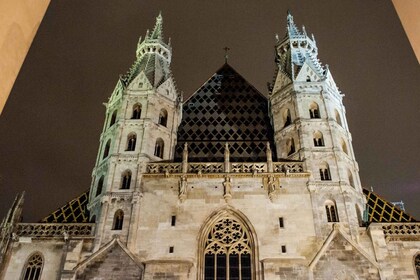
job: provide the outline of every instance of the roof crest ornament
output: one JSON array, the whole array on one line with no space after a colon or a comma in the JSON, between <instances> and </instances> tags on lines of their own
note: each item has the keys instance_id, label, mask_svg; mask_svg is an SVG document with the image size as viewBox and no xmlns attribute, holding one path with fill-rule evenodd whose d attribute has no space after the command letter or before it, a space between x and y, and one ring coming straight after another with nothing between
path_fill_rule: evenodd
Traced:
<instances>
[{"instance_id":1,"label":"roof crest ornament","mask_svg":"<svg viewBox=\"0 0 420 280\"><path fill-rule=\"evenodd\" d=\"M224 56L225 60L225 64L229 63L228 62L228 52L230 49L230 48L226 46L226 47L223 48L224 51L225 49L225 55Z\"/></svg>"}]
</instances>

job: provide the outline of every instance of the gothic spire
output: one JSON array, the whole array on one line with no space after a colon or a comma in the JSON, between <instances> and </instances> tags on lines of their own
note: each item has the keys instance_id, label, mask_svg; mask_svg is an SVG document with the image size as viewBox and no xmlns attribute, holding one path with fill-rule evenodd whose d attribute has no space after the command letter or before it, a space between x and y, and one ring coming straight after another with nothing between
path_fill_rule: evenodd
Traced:
<instances>
[{"instance_id":1,"label":"gothic spire","mask_svg":"<svg viewBox=\"0 0 420 280\"><path fill-rule=\"evenodd\" d=\"M150 39L163 39L163 33L162 29L163 21L162 16L160 11L159 14L156 18L156 21L155 26L150 37Z\"/></svg>"},{"instance_id":2,"label":"gothic spire","mask_svg":"<svg viewBox=\"0 0 420 280\"><path fill-rule=\"evenodd\" d=\"M294 22L293 17L290 11L291 10L288 10L287 19L287 26L288 36L291 37L302 35L298 29Z\"/></svg>"}]
</instances>

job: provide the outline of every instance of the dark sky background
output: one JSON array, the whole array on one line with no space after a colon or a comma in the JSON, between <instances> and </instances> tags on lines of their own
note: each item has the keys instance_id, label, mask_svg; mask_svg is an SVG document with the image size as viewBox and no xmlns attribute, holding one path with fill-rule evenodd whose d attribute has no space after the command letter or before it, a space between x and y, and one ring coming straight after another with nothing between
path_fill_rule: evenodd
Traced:
<instances>
[{"instance_id":1,"label":"dark sky background","mask_svg":"<svg viewBox=\"0 0 420 280\"><path fill-rule=\"evenodd\" d=\"M37 221L89 188L104 118L105 107L101 104L107 101L118 79L118 75L126 72L134 61L138 38L154 26L155 19L160 9L163 13L165 38L171 37L173 49L172 69L179 88L186 98L204 83L224 62L223 46L230 46L229 63L262 93L267 94L266 83L272 80L274 69L274 33L285 34L287 8L291 10L298 25L304 24L308 33L314 33L318 45L321 62L329 65L336 82L345 97L344 102L362 182L365 188L374 187L374 191L390 201L404 200L408 213L420 219L419 195L420 191L420 123L417 119L420 112L420 69L391 1L333 0L315 1L311 0L289 1L270 0L229 1L223 0L201 1L192 0L150 1L108 1L54 0L50 5L33 43L0 119L0 217L4 216L18 192L25 190L24 221Z\"/></svg>"}]
</instances>

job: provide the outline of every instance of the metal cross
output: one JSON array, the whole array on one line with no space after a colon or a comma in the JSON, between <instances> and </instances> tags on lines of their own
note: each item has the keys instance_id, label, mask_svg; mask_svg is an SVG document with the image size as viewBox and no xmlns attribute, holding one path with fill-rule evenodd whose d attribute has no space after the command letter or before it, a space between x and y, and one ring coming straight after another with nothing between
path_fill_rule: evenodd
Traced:
<instances>
[{"instance_id":1,"label":"metal cross","mask_svg":"<svg viewBox=\"0 0 420 280\"><path fill-rule=\"evenodd\" d=\"M231 49L228 47L224 47L223 50L225 50L225 63L227 63L228 59L228 51Z\"/></svg>"}]
</instances>

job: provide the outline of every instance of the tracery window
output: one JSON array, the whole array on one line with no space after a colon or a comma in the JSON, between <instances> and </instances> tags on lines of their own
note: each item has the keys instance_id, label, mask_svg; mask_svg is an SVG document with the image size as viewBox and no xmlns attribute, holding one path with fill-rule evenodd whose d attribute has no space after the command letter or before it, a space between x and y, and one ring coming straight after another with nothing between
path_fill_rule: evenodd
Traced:
<instances>
[{"instance_id":1,"label":"tracery window","mask_svg":"<svg viewBox=\"0 0 420 280\"><path fill-rule=\"evenodd\" d=\"M316 147L320 147L324 146L324 141L323 136L321 132L318 131L314 133L313 138L314 146Z\"/></svg>"},{"instance_id":2,"label":"tracery window","mask_svg":"<svg viewBox=\"0 0 420 280\"><path fill-rule=\"evenodd\" d=\"M415 258L414 263L418 279L420 279L420 254L417 254Z\"/></svg>"},{"instance_id":3,"label":"tracery window","mask_svg":"<svg viewBox=\"0 0 420 280\"><path fill-rule=\"evenodd\" d=\"M132 119L140 119L141 115L141 108L142 108L140 104L136 104L133 106L133 110Z\"/></svg>"},{"instance_id":4,"label":"tracery window","mask_svg":"<svg viewBox=\"0 0 420 280\"><path fill-rule=\"evenodd\" d=\"M328 164L326 163L322 163L319 170L320 174L320 179L323 181L327 181L331 180L331 176Z\"/></svg>"},{"instance_id":5,"label":"tracery window","mask_svg":"<svg viewBox=\"0 0 420 280\"><path fill-rule=\"evenodd\" d=\"M43 259L41 254L39 253L35 253L30 256L25 266L24 273L21 278L24 280L37 280L41 278L41 274L43 266Z\"/></svg>"},{"instance_id":6,"label":"tracery window","mask_svg":"<svg viewBox=\"0 0 420 280\"><path fill-rule=\"evenodd\" d=\"M339 222L337 211L335 203L331 201L327 201L325 204L326 213L327 217L327 221L330 222Z\"/></svg>"},{"instance_id":7,"label":"tracery window","mask_svg":"<svg viewBox=\"0 0 420 280\"><path fill-rule=\"evenodd\" d=\"M228 217L219 220L210 231L205 244L204 257L204 280L248 280L252 279L252 254L250 236L248 232L240 222L232 218Z\"/></svg>"}]
</instances>

